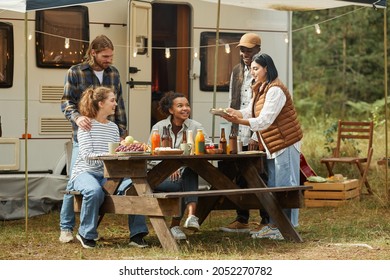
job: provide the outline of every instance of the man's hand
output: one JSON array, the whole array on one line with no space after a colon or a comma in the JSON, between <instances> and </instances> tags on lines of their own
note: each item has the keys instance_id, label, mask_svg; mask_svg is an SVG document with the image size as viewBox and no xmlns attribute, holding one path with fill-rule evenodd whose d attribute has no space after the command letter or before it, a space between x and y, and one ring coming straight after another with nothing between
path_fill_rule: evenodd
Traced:
<instances>
[{"instance_id":1,"label":"man's hand","mask_svg":"<svg viewBox=\"0 0 390 280\"><path fill-rule=\"evenodd\" d=\"M89 131L91 128L91 121L88 117L82 116L78 118L77 118L76 122L77 126L81 128L86 131Z\"/></svg>"}]
</instances>

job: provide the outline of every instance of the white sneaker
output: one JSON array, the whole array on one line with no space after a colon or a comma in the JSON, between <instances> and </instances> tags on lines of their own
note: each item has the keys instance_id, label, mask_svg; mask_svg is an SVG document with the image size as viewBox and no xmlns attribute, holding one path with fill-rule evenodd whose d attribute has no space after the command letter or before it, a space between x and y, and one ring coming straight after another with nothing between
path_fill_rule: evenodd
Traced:
<instances>
[{"instance_id":1,"label":"white sneaker","mask_svg":"<svg viewBox=\"0 0 390 280\"><path fill-rule=\"evenodd\" d=\"M252 234L251 237L255 239L257 238L261 239L266 238L274 240L284 240L284 238L278 228L274 228L270 226L264 226L261 230L256 233Z\"/></svg>"},{"instance_id":2,"label":"white sneaker","mask_svg":"<svg viewBox=\"0 0 390 280\"><path fill-rule=\"evenodd\" d=\"M62 243L68 243L72 241L73 241L74 238L72 232L68 230L61 230L60 237L59 236L59 241Z\"/></svg>"},{"instance_id":3,"label":"white sneaker","mask_svg":"<svg viewBox=\"0 0 390 280\"><path fill-rule=\"evenodd\" d=\"M185 222L184 227L188 229L190 229L195 231L199 230L200 227L198 221L198 217L194 216L195 215L190 215Z\"/></svg>"},{"instance_id":4,"label":"white sneaker","mask_svg":"<svg viewBox=\"0 0 390 280\"><path fill-rule=\"evenodd\" d=\"M170 230L175 240L185 240L186 238L186 237L185 233L181 230L179 226L174 226L176 227L172 227Z\"/></svg>"}]
</instances>

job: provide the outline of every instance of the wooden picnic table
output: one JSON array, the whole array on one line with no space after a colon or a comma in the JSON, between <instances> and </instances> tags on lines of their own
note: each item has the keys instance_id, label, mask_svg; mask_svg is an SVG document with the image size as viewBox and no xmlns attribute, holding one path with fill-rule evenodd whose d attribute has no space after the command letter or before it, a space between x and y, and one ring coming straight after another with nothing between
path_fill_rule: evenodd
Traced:
<instances>
[{"instance_id":1,"label":"wooden picnic table","mask_svg":"<svg viewBox=\"0 0 390 280\"><path fill-rule=\"evenodd\" d=\"M187 155L154 155L146 154L124 155L111 155L95 157L90 159L101 159L104 163L104 175L108 180L104 187L107 195L101 209L101 213L133 214L140 214L148 216L155 231L164 249L178 252L178 246L165 221L165 216L180 216L181 197L191 195L199 195L199 200L197 210L200 224L201 224L212 210L223 209L223 200L230 208L253 209L265 209L275 222L285 239L297 242L302 242L301 238L282 210L282 206L291 208L302 207L302 190L309 189L309 186L298 186L282 188L268 188L260 176L257 166L266 156L262 153L254 154L239 154L229 155L223 154ZM210 184L211 190L186 193L153 193L153 189L175 171L184 166L189 167ZM229 178L232 174L225 175L223 171L214 165L215 161L232 163L237 168L228 172L239 172L248 183L248 189L241 189ZM131 178L137 193L130 196L124 196L114 195L117 188L124 178ZM148 171L148 161L160 161L152 169ZM76 199L75 209L80 208Z\"/></svg>"}]
</instances>

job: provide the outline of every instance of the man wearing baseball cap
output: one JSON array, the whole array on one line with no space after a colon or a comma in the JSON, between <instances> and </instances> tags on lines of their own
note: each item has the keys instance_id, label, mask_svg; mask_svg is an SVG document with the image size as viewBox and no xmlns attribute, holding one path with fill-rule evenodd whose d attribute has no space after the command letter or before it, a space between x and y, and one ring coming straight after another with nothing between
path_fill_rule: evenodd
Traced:
<instances>
[{"instance_id":1,"label":"man wearing baseball cap","mask_svg":"<svg viewBox=\"0 0 390 280\"><path fill-rule=\"evenodd\" d=\"M243 109L248 106L252 97L252 82L253 78L251 74L250 66L252 61L253 56L261 51L261 38L256 33L246 33L241 38L237 46L240 50L240 56L241 58L240 63L233 68L230 80L229 97L229 102L228 107L233 108L238 110ZM237 216L234 221L225 227L221 227L220 230L226 232L250 233L250 229L248 224L249 218L249 210L243 210L237 209ZM248 150L250 139L252 133L249 126L245 126L236 124L233 124L232 127L243 142L243 151ZM268 224L268 213L260 211L260 214L262 218L261 224ZM243 177L237 177L237 184L241 187L246 187L247 183Z\"/></svg>"}]
</instances>

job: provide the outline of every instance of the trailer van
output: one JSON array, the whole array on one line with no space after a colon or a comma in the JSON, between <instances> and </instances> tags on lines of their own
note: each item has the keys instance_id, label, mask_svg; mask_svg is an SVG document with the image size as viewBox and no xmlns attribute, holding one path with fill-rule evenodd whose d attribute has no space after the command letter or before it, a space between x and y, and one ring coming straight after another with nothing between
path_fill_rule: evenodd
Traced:
<instances>
[{"instance_id":1,"label":"trailer van","mask_svg":"<svg viewBox=\"0 0 390 280\"><path fill-rule=\"evenodd\" d=\"M281 79L292 89L290 29L291 13L283 11L259 10L226 5L221 5L219 17L217 4L198 0L168 1L151 1L113 0L27 13L27 22L23 13L0 10L0 112L2 131L0 142L0 186L19 178L24 183L24 172L46 179L54 176L66 178L72 128L60 109L65 73L70 66L81 62L90 41L100 34L105 34L112 40L115 47L114 64L120 72L128 120L128 134L140 141L146 142L152 125L161 118L156 109L158 101L165 92L172 90L188 95L192 109L192 118L202 123L210 136L218 138L221 126L226 126L219 117L214 118L209 112L210 108L226 107L228 103L229 80L232 67L239 62L239 51L236 46L241 36L248 31L259 34L262 40L261 50L274 58ZM66 180L61 180L56 183L64 189ZM217 60L215 54L218 45Z\"/></svg>"}]
</instances>

